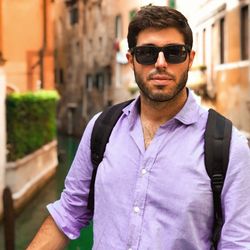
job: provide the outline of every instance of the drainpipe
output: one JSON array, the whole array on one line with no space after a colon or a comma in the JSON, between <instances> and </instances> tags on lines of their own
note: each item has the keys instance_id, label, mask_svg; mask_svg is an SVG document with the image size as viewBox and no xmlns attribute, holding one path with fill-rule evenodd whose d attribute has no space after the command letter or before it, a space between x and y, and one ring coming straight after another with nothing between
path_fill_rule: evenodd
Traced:
<instances>
[{"instance_id":1,"label":"drainpipe","mask_svg":"<svg viewBox=\"0 0 250 250\"><path fill-rule=\"evenodd\" d=\"M47 0L43 0L43 32L43 36L42 47L39 54L40 54L40 72L41 88L45 87L44 86L44 60L47 44Z\"/></svg>"},{"instance_id":2,"label":"drainpipe","mask_svg":"<svg viewBox=\"0 0 250 250\"><path fill-rule=\"evenodd\" d=\"M5 103L6 93L6 81L4 69L4 65L6 61L3 56L2 51L2 39L3 35L2 26L2 0L0 0L0 122L0 153L0 217L2 216L3 212L3 206L2 197L3 191L5 184L5 177L6 157L6 136L7 138L6 129L6 107Z\"/></svg>"},{"instance_id":3,"label":"drainpipe","mask_svg":"<svg viewBox=\"0 0 250 250\"><path fill-rule=\"evenodd\" d=\"M0 139L1 137L0 144L0 217L2 216L3 212L3 205L2 196L5 185L5 178L6 158L6 142L7 138L6 129L6 107L5 103L6 93L6 82L4 70L4 66L5 60L2 56L2 54L0 51L0 118L1 122L0 127Z\"/></svg>"}]
</instances>

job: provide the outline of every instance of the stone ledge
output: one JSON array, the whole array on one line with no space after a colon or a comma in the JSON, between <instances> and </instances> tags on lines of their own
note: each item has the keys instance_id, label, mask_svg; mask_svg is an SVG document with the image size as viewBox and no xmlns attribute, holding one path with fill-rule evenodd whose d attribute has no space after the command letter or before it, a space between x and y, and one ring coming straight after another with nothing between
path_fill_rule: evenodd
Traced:
<instances>
[{"instance_id":1,"label":"stone ledge","mask_svg":"<svg viewBox=\"0 0 250 250\"><path fill-rule=\"evenodd\" d=\"M32 198L34 194L42 188L51 177L55 174L58 163L57 150L57 141L55 140L43 146L39 149L23 158L18 160L14 162L8 162L6 166L6 186L9 186L11 190L14 203L15 212L19 212L26 203Z\"/></svg>"}]
</instances>

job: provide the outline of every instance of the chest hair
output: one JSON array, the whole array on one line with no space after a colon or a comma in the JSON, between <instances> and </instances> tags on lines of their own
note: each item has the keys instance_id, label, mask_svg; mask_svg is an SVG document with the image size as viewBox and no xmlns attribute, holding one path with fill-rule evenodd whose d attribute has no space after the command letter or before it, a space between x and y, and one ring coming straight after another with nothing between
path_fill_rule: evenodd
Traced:
<instances>
[{"instance_id":1,"label":"chest hair","mask_svg":"<svg viewBox=\"0 0 250 250\"><path fill-rule=\"evenodd\" d=\"M145 121L142 121L143 134L144 138L144 143L146 150L147 148L153 139L160 125L156 124L153 124L144 120Z\"/></svg>"}]
</instances>

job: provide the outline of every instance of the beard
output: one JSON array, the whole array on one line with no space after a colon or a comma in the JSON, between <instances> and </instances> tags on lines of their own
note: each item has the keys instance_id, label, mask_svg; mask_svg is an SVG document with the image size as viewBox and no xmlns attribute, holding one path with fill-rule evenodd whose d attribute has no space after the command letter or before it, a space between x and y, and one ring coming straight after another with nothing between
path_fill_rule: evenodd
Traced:
<instances>
[{"instance_id":1,"label":"beard","mask_svg":"<svg viewBox=\"0 0 250 250\"><path fill-rule=\"evenodd\" d=\"M161 70L157 70L148 76L145 82L142 77L136 72L135 67L134 68L134 72L135 80L140 90L142 95L151 101L156 102L166 102L171 100L178 96L179 93L186 87L186 83L188 78L188 69L184 71L180 77L179 81L177 83L176 81L176 77L166 72ZM162 90L155 93L150 89L150 85L146 82L148 79L149 81L154 74L161 74L169 76L172 80L176 82L176 84L174 88L168 93L163 93L163 88L168 88L168 86L158 87L159 90Z\"/></svg>"}]
</instances>

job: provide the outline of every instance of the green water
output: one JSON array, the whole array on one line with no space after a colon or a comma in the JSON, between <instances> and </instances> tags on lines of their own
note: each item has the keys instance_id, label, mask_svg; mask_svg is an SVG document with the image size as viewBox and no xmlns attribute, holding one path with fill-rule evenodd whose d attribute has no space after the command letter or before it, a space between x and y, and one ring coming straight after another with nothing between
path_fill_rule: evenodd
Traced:
<instances>
[{"instance_id":1,"label":"green water","mask_svg":"<svg viewBox=\"0 0 250 250\"><path fill-rule=\"evenodd\" d=\"M24 209L17 217L15 223L15 246L17 250L21 250L25 249L34 236L37 231L44 220L48 214L46 207L48 203L52 202L60 197L60 194L63 188L64 179L68 171L76 151L79 142L76 138L59 136L58 140L59 164L55 177L52 178L33 199ZM82 230L80 238L69 243L67 250L91 250L93 242L92 224L89 227ZM2 225L0 223L0 249L4 250L3 229Z\"/></svg>"}]
</instances>

